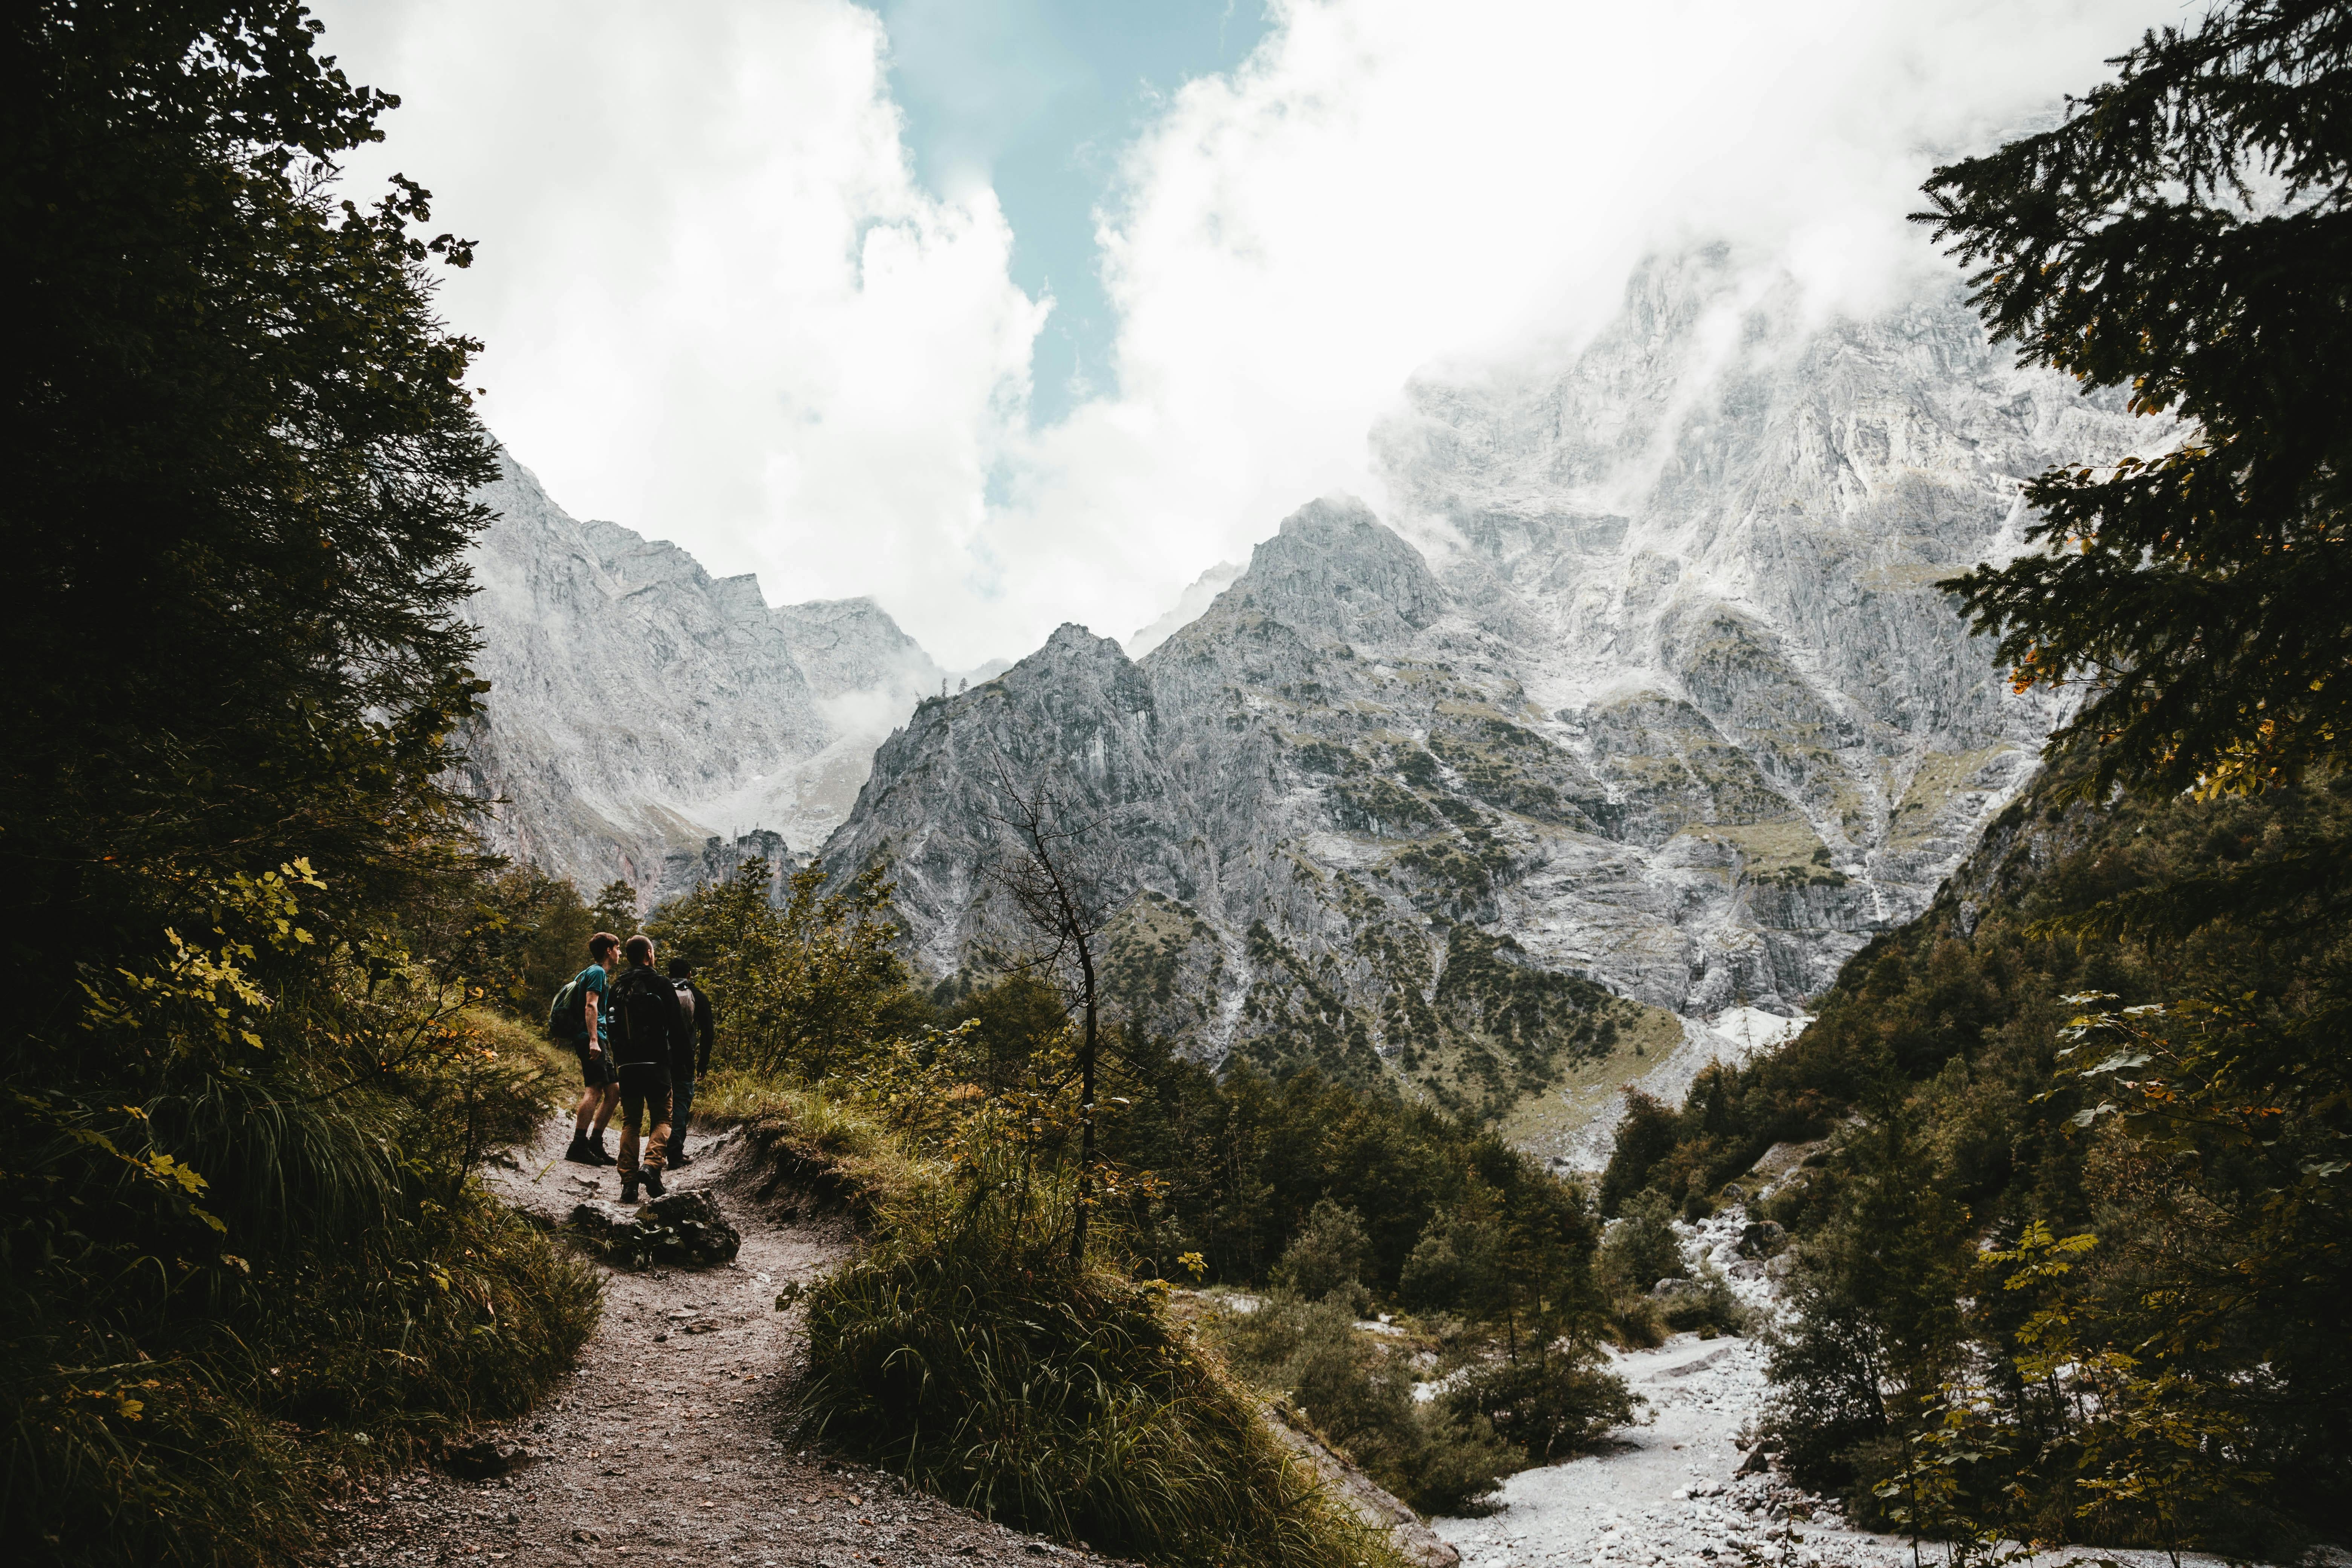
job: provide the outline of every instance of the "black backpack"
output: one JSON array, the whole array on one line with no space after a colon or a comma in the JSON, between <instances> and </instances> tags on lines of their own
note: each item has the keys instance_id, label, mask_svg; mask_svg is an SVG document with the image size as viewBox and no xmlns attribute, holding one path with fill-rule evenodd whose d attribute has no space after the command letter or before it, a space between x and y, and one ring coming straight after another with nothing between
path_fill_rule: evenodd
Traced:
<instances>
[{"instance_id":1,"label":"black backpack","mask_svg":"<svg viewBox=\"0 0 2352 1568\"><path fill-rule=\"evenodd\" d=\"M668 981L647 969L633 968L612 986L613 1016L610 1030L610 1044L615 1064L668 1063L671 1050L671 1023L676 997Z\"/></svg>"}]
</instances>

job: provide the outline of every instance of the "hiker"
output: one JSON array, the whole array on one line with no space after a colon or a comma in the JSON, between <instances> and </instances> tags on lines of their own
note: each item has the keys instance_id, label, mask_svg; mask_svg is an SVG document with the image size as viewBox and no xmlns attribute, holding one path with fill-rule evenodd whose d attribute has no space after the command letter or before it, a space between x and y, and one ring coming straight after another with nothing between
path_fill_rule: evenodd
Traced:
<instances>
[{"instance_id":1,"label":"hiker","mask_svg":"<svg viewBox=\"0 0 2352 1568\"><path fill-rule=\"evenodd\" d=\"M608 977L621 945L620 938L600 931L587 943L592 962L568 986L573 996L564 1015L572 1024L572 1046L582 1063L583 1091L575 1108L575 1132L565 1157L570 1162L593 1165L613 1165L616 1161L604 1147L604 1131L619 1101L618 1081L612 1070L608 1036Z\"/></svg>"},{"instance_id":2,"label":"hiker","mask_svg":"<svg viewBox=\"0 0 2352 1568\"><path fill-rule=\"evenodd\" d=\"M707 1072L715 1034L715 1014L707 993L692 982L692 968L684 959L673 958L668 964L668 973L683 1010L689 1014L697 1040L697 1050L692 1057L675 1059L672 1064L673 1106L668 1165L675 1170L689 1163L686 1147L686 1136L698 1079Z\"/></svg>"},{"instance_id":3,"label":"hiker","mask_svg":"<svg viewBox=\"0 0 2352 1568\"><path fill-rule=\"evenodd\" d=\"M691 1059L694 1039L673 985L652 967L656 945L648 936L633 935L624 946L628 969L610 985L609 1047L618 1079L623 1128L618 1160L622 1203L636 1203L641 1175L645 1189L656 1198L666 1195L661 1177L668 1143L673 1062ZM645 1132L642 1170L639 1160L641 1126Z\"/></svg>"}]
</instances>

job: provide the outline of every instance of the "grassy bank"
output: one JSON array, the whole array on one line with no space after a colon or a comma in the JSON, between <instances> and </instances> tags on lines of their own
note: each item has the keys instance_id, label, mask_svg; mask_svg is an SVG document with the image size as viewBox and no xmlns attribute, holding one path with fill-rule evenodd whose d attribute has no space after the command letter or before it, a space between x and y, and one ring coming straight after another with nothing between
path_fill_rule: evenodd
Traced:
<instances>
[{"instance_id":1,"label":"grassy bank","mask_svg":"<svg viewBox=\"0 0 2352 1568\"><path fill-rule=\"evenodd\" d=\"M598 1311L593 1272L482 1192L465 1163L545 1112L553 1068L526 1030L488 1016L459 1013L446 1020L431 1068L414 1067L400 1088L320 1096L264 1067L238 1081L201 1081L108 1121L12 1096L4 1130L21 1204L6 1240L0 1347L0 1443L6 1445L0 1515L21 1524L11 1542L24 1563L215 1564L295 1562L320 1546L329 1499L419 1457L478 1421L517 1415L568 1371Z\"/></svg>"},{"instance_id":2,"label":"grassy bank","mask_svg":"<svg viewBox=\"0 0 2352 1568\"><path fill-rule=\"evenodd\" d=\"M719 1086L718 1116L740 1121L765 1160L800 1186L830 1194L865 1217L873 1242L862 1255L806 1294L812 1372L801 1395L802 1418L814 1436L902 1474L931 1493L1016 1527L1154 1564L1281 1568L1398 1562L1384 1534L1364 1527L1262 1423L1254 1399L1168 1310L1169 1286L1131 1278L1116 1241L1080 1265L1069 1258L1075 1178L1037 1159L1024 1128L987 1107L933 1148L842 1094L739 1081Z\"/></svg>"}]
</instances>

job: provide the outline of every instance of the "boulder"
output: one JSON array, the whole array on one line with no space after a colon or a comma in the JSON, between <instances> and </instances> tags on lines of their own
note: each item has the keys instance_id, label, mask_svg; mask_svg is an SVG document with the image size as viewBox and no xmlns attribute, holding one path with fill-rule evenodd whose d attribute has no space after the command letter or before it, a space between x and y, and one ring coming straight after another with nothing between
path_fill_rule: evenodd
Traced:
<instances>
[{"instance_id":1,"label":"boulder","mask_svg":"<svg viewBox=\"0 0 2352 1568\"><path fill-rule=\"evenodd\" d=\"M634 1233L636 1209L607 1200L593 1199L578 1204L570 1215L570 1224L583 1240L599 1247L608 1246Z\"/></svg>"},{"instance_id":2,"label":"boulder","mask_svg":"<svg viewBox=\"0 0 2352 1568\"><path fill-rule=\"evenodd\" d=\"M529 1450L507 1441L487 1438L445 1451L440 1466L450 1474L463 1479L488 1479L509 1473L533 1458Z\"/></svg>"},{"instance_id":3,"label":"boulder","mask_svg":"<svg viewBox=\"0 0 2352 1568\"><path fill-rule=\"evenodd\" d=\"M1783 1250L1788 1243L1785 1229L1777 1222L1764 1220L1748 1223L1743 1229L1738 1249L1744 1258L1763 1258L1775 1256Z\"/></svg>"},{"instance_id":4,"label":"boulder","mask_svg":"<svg viewBox=\"0 0 2352 1568\"><path fill-rule=\"evenodd\" d=\"M1664 1300L1699 1293L1703 1288L1697 1281L1680 1277L1669 1277L1656 1280L1649 1293L1654 1298Z\"/></svg>"},{"instance_id":5,"label":"boulder","mask_svg":"<svg viewBox=\"0 0 2352 1568\"><path fill-rule=\"evenodd\" d=\"M642 1268L656 1263L707 1268L731 1260L740 1250L740 1237L706 1189L676 1192L635 1208L603 1200L582 1203L572 1212L570 1225L582 1241L616 1265Z\"/></svg>"}]
</instances>

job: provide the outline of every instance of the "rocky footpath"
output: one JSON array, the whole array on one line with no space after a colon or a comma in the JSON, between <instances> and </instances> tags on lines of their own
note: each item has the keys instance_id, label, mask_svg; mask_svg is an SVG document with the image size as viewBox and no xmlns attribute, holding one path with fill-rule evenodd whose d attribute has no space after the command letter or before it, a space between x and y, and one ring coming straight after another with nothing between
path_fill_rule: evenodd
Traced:
<instances>
[{"instance_id":1,"label":"rocky footpath","mask_svg":"<svg viewBox=\"0 0 2352 1568\"><path fill-rule=\"evenodd\" d=\"M1108 1564L1110 1560L1018 1533L909 1489L890 1474L837 1459L792 1436L786 1393L806 1350L799 1315L773 1310L783 1285L810 1282L845 1258L855 1240L845 1221L755 1198L736 1138L689 1140L695 1164L672 1177L673 1197L643 1212L708 1266L632 1257L606 1272L604 1318L583 1352L571 1386L513 1424L471 1435L435 1469L414 1471L343 1506L330 1562L338 1564L511 1564L523 1568L677 1564L680 1568L960 1568L975 1563ZM555 1227L584 1205L601 1217L618 1188L614 1174L562 1163L569 1121L551 1122L512 1169L493 1169L489 1180L506 1200ZM740 1232L740 1251L711 1246L711 1219Z\"/></svg>"}]
</instances>

